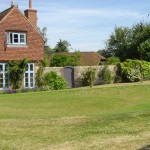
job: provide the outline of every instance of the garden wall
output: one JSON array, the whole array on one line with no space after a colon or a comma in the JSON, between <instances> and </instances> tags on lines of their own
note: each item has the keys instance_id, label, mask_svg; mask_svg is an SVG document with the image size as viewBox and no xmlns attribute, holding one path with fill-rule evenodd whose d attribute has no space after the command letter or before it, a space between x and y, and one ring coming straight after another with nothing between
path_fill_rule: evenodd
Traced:
<instances>
[{"instance_id":1,"label":"garden wall","mask_svg":"<svg viewBox=\"0 0 150 150\"><path fill-rule=\"evenodd\" d=\"M88 68L95 68L96 70L96 79L94 83L94 85L98 85L103 84L105 83L103 79L100 76L100 75L102 71L102 69L106 66L91 66L93 67L89 66L78 66L74 67L45 67L44 74L48 72L54 71L55 72L59 75L63 76L66 80L69 80L67 79L70 76L72 76L73 82L72 80L73 87L79 87L83 86L82 81L83 77L83 73L85 73L86 72ZM108 66L110 71L111 71L113 78L116 74L116 66L114 65L110 65ZM65 75L65 68L70 68L72 69L72 73L69 75L68 73L68 77L66 79ZM70 82L70 81L66 81L69 82Z\"/></svg>"}]
</instances>

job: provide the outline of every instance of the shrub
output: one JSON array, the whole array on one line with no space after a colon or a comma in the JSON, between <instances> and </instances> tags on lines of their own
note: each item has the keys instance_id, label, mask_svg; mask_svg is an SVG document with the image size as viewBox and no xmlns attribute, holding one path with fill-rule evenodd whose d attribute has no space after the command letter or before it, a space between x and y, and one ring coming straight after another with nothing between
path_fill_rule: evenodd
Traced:
<instances>
[{"instance_id":1,"label":"shrub","mask_svg":"<svg viewBox=\"0 0 150 150\"><path fill-rule=\"evenodd\" d=\"M76 66L80 65L80 52L76 51L78 52L76 52L72 54L71 53L61 54L53 56L52 60L51 61L50 66L54 67L58 67L71 66Z\"/></svg>"},{"instance_id":2,"label":"shrub","mask_svg":"<svg viewBox=\"0 0 150 150\"><path fill-rule=\"evenodd\" d=\"M113 78L112 79L112 75L110 69L109 70L108 66L104 66L104 67L101 74L102 78L105 82L106 84L110 84L111 83Z\"/></svg>"},{"instance_id":3,"label":"shrub","mask_svg":"<svg viewBox=\"0 0 150 150\"><path fill-rule=\"evenodd\" d=\"M96 79L96 69L92 68L88 68L86 72L84 73L83 74L83 83L85 86L89 86L92 87L95 79Z\"/></svg>"},{"instance_id":4,"label":"shrub","mask_svg":"<svg viewBox=\"0 0 150 150\"><path fill-rule=\"evenodd\" d=\"M110 57L109 57L106 62L104 62L101 64L108 65L117 65L120 61L121 60L117 57L114 56Z\"/></svg>"},{"instance_id":5,"label":"shrub","mask_svg":"<svg viewBox=\"0 0 150 150\"><path fill-rule=\"evenodd\" d=\"M123 81L132 82L136 82L140 80L141 78L141 71L140 67L141 69L140 61L138 60L128 60L124 62L119 64L121 70L121 74Z\"/></svg>"},{"instance_id":6,"label":"shrub","mask_svg":"<svg viewBox=\"0 0 150 150\"><path fill-rule=\"evenodd\" d=\"M42 88L45 84L43 77L44 67L42 63L39 65L39 67L36 74L35 81L36 79L36 84L38 88Z\"/></svg>"},{"instance_id":7,"label":"shrub","mask_svg":"<svg viewBox=\"0 0 150 150\"><path fill-rule=\"evenodd\" d=\"M65 89L67 86L67 84L63 77L59 76L54 72L49 72L45 74L44 77L45 84L52 90L56 90Z\"/></svg>"},{"instance_id":8,"label":"shrub","mask_svg":"<svg viewBox=\"0 0 150 150\"><path fill-rule=\"evenodd\" d=\"M142 82L143 78L145 80L150 79L150 63L145 61L135 60L131 60L129 59L124 62L119 64L120 69L122 78L123 78L123 81L134 82L140 81L141 80Z\"/></svg>"}]
</instances>

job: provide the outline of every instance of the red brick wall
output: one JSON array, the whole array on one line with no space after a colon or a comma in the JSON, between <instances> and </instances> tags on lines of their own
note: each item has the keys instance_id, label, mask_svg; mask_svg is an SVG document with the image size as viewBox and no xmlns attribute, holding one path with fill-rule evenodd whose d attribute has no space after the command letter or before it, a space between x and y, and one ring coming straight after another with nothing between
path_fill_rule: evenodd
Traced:
<instances>
[{"instance_id":1,"label":"red brick wall","mask_svg":"<svg viewBox=\"0 0 150 150\"><path fill-rule=\"evenodd\" d=\"M44 42L40 35L38 33L18 9L16 6L1 23L0 21L0 61L17 60L21 60L26 57L30 59L28 60L35 61L39 61L44 59ZM25 47L8 47L6 44L6 35L7 31L24 32L28 33L27 34L27 46Z\"/></svg>"}]
</instances>

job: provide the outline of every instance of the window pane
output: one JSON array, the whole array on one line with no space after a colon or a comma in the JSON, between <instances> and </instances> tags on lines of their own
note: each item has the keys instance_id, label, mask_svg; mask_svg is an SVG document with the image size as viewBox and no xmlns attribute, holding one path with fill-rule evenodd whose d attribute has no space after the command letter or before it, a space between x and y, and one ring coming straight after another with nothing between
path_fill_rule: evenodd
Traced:
<instances>
[{"instance_id":1,"label":"window pane","mask_svg":"<svg viewBox=\"0 0 150 150\"><path fill-rule=\"evenodd\" d=\"M9 82L9 80L7 79L5 79L5 84L8 84Z\"/></svg>"},{"instance_id":2,"label":"window pane","mask_svg":"<svg viewBox=\"0 0 150 150\"><path fill-rule=\"evenodd\" d=\"M14 43L18 43L19 42L18 39L18 34L14 34Z\"/></svg>"},{"instance_id":3,"label":"window pane","mask_svg":"<svg viewBox=\"0 0 150 150\"><path fill-rule=\"evenodd\" d=\"M20 39L24 39L25 37L24 33L23 35L22 33L20 36Z\"/></svg>"},{"instance_id":4,"label":"window pane","mask_svg":"<svg viewBox=\"0 0 150 150\"><path fill-rule=\"evenodd\" d=\"M0 84L0 88L3 88L3 84Z\"/></svg>"},{"instance_id":5,"label":"window pane","mask_svg":"<svg viewBox=\"0 0 150 150\"><path fill-rule=\"evenodd\" d=\"M6 63L5 67L5 71L8 71L9 67Z\"/></svg>"},{"instance_id":6,"label":"window pane","mask_svg":"<svg viewBox=\"0 0 150 150\"><path fill-rule=\"evenodd\" d=\"M25 83L25 87L28 87L28 83Z\"/></svg>"},{"instance_id":7,"label":"window pane","mask_svg":"<svg viewBox=\"0 0 150 150\"><path fill-rule=\"evenodd\" d=\"M3 79L0 79L0 84L3 84Z\"/></svg>"},{"instance_id":8,"label":"window pane","mask_svg":"<svg viewBox=\"0 0 150 150\"><path fill-rule=\"evenodd\" d=\"M27 83L28 82L28 78L25 78L25 82Z\"/></svg>"},{"instance_id":9,"label":"window pane","mask_svg":"<svg viewBox=\"0 0 150 150\"><path fill-rule=\"evenodd\" d=\"M33 78L33 73L30 73L30 77Z\"/></svg>"},{"instance_id":10,"label":"window pane","mask_svg":"<svg viewBox=\"0 0 150 150\"><path fill-rule=\"evenodd\" d=\"M33 64L30 64L30 71L33 71Z\"/></svg>"},{"instance_id":11,"label":"window pane","mask_svg":"<svg viewBox=\"0 0 150 150\"><path fill-rule=\"evenodd\" d=\"M25 39L20 39L20 43L25 43Z\"/></svg>"},{"instance_id":12,"label":"window pane","mask_svg":"<svg viewBox=\"0 0 150 150\"><path fill-rule=\"evenodd\" d=\"M28 73L25 73L25 78L28 78Z\"/></svg>"},{"instance_id":13,"label":"window pane","mask_svg":"<svg viewBox=\"0 0 150 150\"><path fill-rule=\"evenodd\" d=\"M30 78L30 82L33 82L33 78Z\"/></svg>"},{"instance_id":14,"label":"window pane","mask_svg":"<svg viewBox=\"0 0 150 150\"><path fill-rule=\"evenodd\" d=\"M5 78L8 79L9 77L8 73L5 73Z\"/></svg>"},{"instance_id":15,"label":"window pane","mask_svg":"<svg viewBox=\"0 0 150 150\"><path fill-rule=\"evenodd\" d=\"M0 79L3 79L3 74L0 74Z\"/></svg>"},{"instance_id":16,"label":"window pane","mask_svg":"<svg viewBox=\"0 0 150 150\"><path fill-rule=\"evenodd\" d=\"M18 43L18 39L14 39L14 43Z\"/></svg>"},{"instance_id":17,"label":"window pane","mask_svg":"<svg viewBox=\"0 0 150 150\"><path fill-rule=\"evenodd\" d=\"M33 83L30 83L30 87L33 87Z\"/></svg>"},{"instance_id":18,"label":"window pane","mask_svg":"<svg viewBox=\"0 0 150 150\"><path fill-rule=\"evenodd\" d=\"M11 32L10 35L10 41L8 41L12 44L13 43L12 40L13 42L12 34Z\"/></svg>"},{"instance_id":19,"label":"window pane","mask_svg":"<svg viewBox=\"0 0 150 150\"><path fill-rule=\"evenodd\" d=\"M14 34L14 39L18 39L18 34Z\"/></svg>"},{"instance_id":20,"label":"window pane","mask_svg":"<svg viewBox=\"0 0 150 150\"><path fill-rule=\"evenodd\" d=\"M0 65L0 71L4 70L3 69L3 65Z\"/></svg>"}]
</instances>

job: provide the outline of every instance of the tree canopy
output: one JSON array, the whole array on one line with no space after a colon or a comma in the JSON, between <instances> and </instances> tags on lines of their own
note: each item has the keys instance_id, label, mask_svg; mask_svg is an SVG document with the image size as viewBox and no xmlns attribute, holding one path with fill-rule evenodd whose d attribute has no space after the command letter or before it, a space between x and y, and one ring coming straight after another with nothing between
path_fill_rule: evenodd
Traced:
<instances>
[{"instance_id":1,"label":"tree canopy","mask_svg":"<svg viewBox=\"0 0 150 150\"><path fill-rule=\"evenodd\" d=\"M56 52L68 52L69 50L70 45L71 46L69 42L65 40L61 40L60 38L60 40L56 45L53 51Z\"/></svg>"},{"instance_id":2,"label":"tree canopy","mask_svg":"<svg viewBox=\"0 0 150 150\"><path fill-rule=\"evenodd\" d=\"M121 61L123 61L127 59L141 59L145 60L150 61L150 25L149 23L145 23L141 22L135 25L130 28L126 27L115 27L114 31L110 36L106 43L106 50L104 50L101 52L105 55L110 56L114 56L119 57ZM99 53L101 53L100 51Z\"/></svg>"},{"instance_id":3,"label":"tree canopy","mask_svg":"<svg viewBox=\"0 0 150 150\"><path fill-rule=\"evenodd\" d=\"M79 66L80 64L80 52L78 51L73 53L68 54L70 53L65 54L61 54L53 56L52 60L51 61L50 66L54 67L58 67L71 66Z\"/></svg>"}]
</instances>

